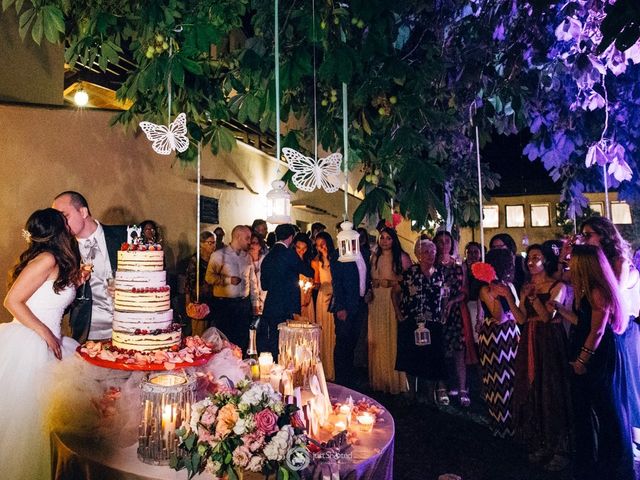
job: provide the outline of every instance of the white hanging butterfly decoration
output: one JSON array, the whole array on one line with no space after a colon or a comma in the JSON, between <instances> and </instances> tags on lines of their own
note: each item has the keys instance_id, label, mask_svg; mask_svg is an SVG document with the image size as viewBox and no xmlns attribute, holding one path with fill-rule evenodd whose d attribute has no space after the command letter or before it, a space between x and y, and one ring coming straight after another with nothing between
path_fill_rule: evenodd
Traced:
<instances>
[{"instance_id":1,"label":"white hanging butterfly decoration","mask_svg":"<svg viewBox=\"0 0 640 480\"><path fill-rule=\"evenodd\" d=\"M334 153L324 158L316 159L305 156L297 151L286 147L281 150L287 160L289 169L293 172L292 181L296 187L306 192L311 192L317 188L321 188L328 193L336 192L342 183L340 167L342 159L342 154L338 153Z\"/></svg>"},{"instance_id":2,"label":"white hanging butterfly decoration","mask_svg":"<svg viewBox=\"0 0 640 480\"><path fill-rule=\"evenodd\" d=\"M183 112L178 115L174 121L170 123L168 127L164 125L158 125L145 121L139 123L140 127L145 134L149 141L151 141L153 150L159 154L168 155L175 149L179 152L184 152L189 146L189 141L187 137L186 114Z\"/></svg>"}]
</instances>

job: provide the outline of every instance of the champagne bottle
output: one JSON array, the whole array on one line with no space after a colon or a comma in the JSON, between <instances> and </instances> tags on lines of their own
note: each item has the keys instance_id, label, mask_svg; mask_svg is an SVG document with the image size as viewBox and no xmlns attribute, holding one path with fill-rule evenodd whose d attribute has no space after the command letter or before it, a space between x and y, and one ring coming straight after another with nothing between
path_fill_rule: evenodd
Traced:
<instances>
[{"instance_id":1,"label":"champagne bottle","mask_svg":"<svg viewBox=\"0 0 640 480\"><path fill-rule=\"evenodd\" d=\"M252 328L249 331L249 346L246 353L247 357L246 361L250 368L252 380L256 381L260 379L260 370L258 360L258 354L256 344L256 335L257 331Z\"/></svg>"}]
</instances>

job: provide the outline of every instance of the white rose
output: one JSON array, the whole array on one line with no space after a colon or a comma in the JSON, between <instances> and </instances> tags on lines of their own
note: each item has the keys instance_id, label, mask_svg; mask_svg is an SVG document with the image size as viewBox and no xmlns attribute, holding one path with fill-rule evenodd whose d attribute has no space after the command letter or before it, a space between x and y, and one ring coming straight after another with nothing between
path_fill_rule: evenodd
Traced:
<instances>
[{"instance_id":1,"label":"white rose","mask_svg":"<svg viewBox=\"0 0 640 480\"><path fill-rule=\"evenodd\" d=\"M280 461L278 448L276 446L273 441L271 442L265 446L264 450L264 454L268 460L273 460Z\"/></svg>"}]
</instances>

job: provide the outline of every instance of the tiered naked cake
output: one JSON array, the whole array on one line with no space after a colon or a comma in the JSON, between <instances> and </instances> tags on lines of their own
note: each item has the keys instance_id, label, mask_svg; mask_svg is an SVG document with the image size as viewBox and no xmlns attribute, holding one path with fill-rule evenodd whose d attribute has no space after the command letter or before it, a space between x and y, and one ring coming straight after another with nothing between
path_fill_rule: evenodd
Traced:
<instances>
[{"instance_id":1,"label":"tiered naked cake","mask_svg":"<svg viewBox=\"0 0 640 480\"><path fill-rule=\"evenodd\" d=\"M118 251L118 266L115 278L114 320L113 324L112 345L121 350L146 351L178 349L181 341L181 325L173 323L173 312L170 306L170 287L166 285L166 271L164 271L164 253L160 245L127 244L122 245L122 250Z\"/></svg>"}]
</instances>

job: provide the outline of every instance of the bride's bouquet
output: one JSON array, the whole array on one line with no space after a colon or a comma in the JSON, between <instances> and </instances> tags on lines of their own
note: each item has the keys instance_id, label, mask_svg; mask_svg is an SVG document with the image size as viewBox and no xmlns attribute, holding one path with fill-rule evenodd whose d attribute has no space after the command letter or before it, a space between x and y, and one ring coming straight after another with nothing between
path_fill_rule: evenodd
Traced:
<instances>
[{"instance_id":1,"label":"bride's bouquet","mask_svg":"<svg viewBox=\"0 0 640 480\"><path fill-rule=\"evenodd\" d=\"M302 429L296 413L298 407L283 404L280 394L275 392L270 384L242 380L233 387L223 387L205 399L193 404L189 424L185 424L176 432L181 441L181 448L186 451L186 456L172 458L171 467L177 470L187 468L189 479L205 471L216 478L223 477L231 480L239 478L244 469L269 475L276 474L276 478L299 479L297 471L307 465L299 461L302 456L310 459Z\"/></svg>"}]
</instances>

